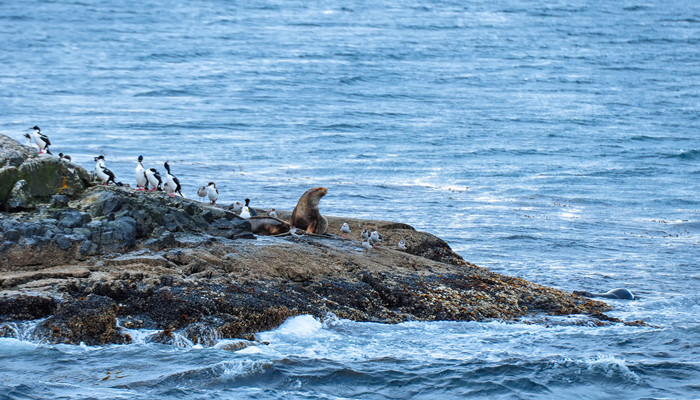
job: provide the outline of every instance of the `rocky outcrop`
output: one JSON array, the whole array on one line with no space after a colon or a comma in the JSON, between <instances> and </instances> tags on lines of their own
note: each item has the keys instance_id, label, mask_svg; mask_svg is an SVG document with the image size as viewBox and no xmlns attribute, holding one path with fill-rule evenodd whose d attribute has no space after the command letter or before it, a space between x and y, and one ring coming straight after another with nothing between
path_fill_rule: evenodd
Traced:
<instances>
[{"instance_id":1,"label":"rocky outcrop","mask_svg":"<svg viewBox=\"0 0 700 400\"><path fill-rule=\"evenodd\" d=\"M0 210L13 211L32 209L35 203L49 201L51 196L59 194L74 196L81 193L89 184L89 174L81 167L69 161L47 154L39 155L33 148L21 145L12 139L4 135L0 135Z\"/></svg>"},{"instance_id":2,"label":"rocky outcrop","mask_svg":"<svg viewBox=\"0 0 700 400\"><path fill-rule=\"evenodd\" d=\"M157 192L140 192L125 188L96 186L85 189L81 183L68 194L39 197L32 210L0 214L0 334L12 334L13 329L2 329L2 322L42 319L34 334L44 340L61 343L126 343L131 339L118 327L158 329L162 332L151 339L164 343L174 343L175 332L193 342L208 345L221 338L251 339L256 332L276 327L292 315L309 314L321 317L331 312L340 318L391 323L409 320L508 320L539 313L553 315L590 314L600 321L612 320L602 314L610 308L605 304L515 278L499 275L465 261L439 238L401 223L328 217L329 232L338 232L342 222L348 222L353 230L350 240L331 235L264 237L252 234L250 223L227 210ZM380 230L385 242L377 249L365 250L358 239L363 229ZM395 248L400 238L409 243L406 252ZM17 164L22 156L3 156ZM288 220L289 212L279 212L281 220Z\"/></svg>"}]
</instances>

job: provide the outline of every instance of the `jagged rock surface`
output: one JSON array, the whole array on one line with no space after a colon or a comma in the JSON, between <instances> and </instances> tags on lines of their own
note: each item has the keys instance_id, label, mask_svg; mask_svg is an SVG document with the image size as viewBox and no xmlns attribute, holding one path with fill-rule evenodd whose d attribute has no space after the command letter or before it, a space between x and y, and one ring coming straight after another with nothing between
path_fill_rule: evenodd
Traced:
<instances>
[{"instance_id":1,"label":"jagged rock surface","mask_svg":"<svg viewBox=\"0 0 700 400\"><path fill-rule=\"evenodd\" d=\"M489 271L466 262L441 239L401 223L328 217L329 232L338 232L342 222L348 222L353 230L350 240L332 235L293 237L257 237L251 233L251 225L230 211L179 197L171 198L159 192L140 192L118 187L84 187L85 170L75 165L75 186L57 196L56 191L37 197L42 203L34 203L31 211L0 213L0 335L13 330L1 328L2 322L47 318L38 325L35 334L47 341L63 343L126 343L131 339L118 328L117 318L125 328L162 329L152 340L164 343L172 342L175 330L193 342L212 345L217 338L252 338L256 332L274 328L292 315L309 314L321 317L330 312L341 318L392 323L409 320L465 320L512 319L541 312L551 315L588 314L603 320L611 320L600 313L610 309L606 304ZM358 240L363 229L377 229L385 236L382 247L365 251ZM42 163L15 146L2 152L1 165L21 166L29 159ZM395 248L400 238L410 243L406 252ZM281 220L288 219L289 212L279 212ZM28 181L28 187L38 186Z\"/></svg>"}]
</instances>

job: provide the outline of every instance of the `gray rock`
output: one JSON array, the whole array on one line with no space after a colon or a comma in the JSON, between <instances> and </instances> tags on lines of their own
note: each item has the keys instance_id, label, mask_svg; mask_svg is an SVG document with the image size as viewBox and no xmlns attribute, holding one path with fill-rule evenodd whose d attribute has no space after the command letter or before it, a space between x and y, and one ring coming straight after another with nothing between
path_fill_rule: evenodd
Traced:
<instances>
[{"instance_id":1,"label":"gray rock","mask_svg":"<svg viewBox=\"0 0 700 400\"><path fill-rule=\"evenodd\" d=\"M14 185L10 193L9 197L7 201L7 207L12 211L16 211L27 210L31 209L34 199L30 191L29 184L24 180L18 180Z\"/></svg>"},{"instance_id":2,"label":"gray rock","mask_svg":"<svg viewBox=\"0 0 700 400\"><path fill-rule=\"evenodd\" d=\"M0 168L0 207L9 199L10 193L14 185L18 178L19 173L17 168L13 166L9 166Z\"/></svg>"},{"instance_id":3,"label":"gray rock","mask_svg":"<svg viewBox=\"0 0 700 400\"><path fill-rule=\"evenodd\" d=\"M20 239L21 235L19 231L12 229L4 231L4 235L7 240L12 242L16 242Z\"/></svg>"},{"instance_id":4,"label":"gray rock","mask_svg":"<svg viewBox=\"0 0 700 400\"><path fill-rule=\"evenodd\" d=\"M46 155L38 155L35 151L24 146L7 136L0 134L0 209L13 211L26 209L33 202L46 202L54 195L59 194L71 196L81 193L89 184L89 176L86 170L72 163L61 162L57 157ZM22 186L22 190L25 194L15 193L14 198L12 192L17 186L17 181L26 181Z\"/></svg>"},{"instance_id":5,"label":"gray rock","mask_svg":"<svg viewBox=\"0 0 700 400\"><path fill-rule=\"evenodd\" d=\"M58 226L64 228L70 228L70 229L79 227L84 224L83 214L79 212L74 210L70 210L62 213L59 221Z\"/></svg>"},{"instance_id":6,"label":"gray rock","mask_svg":"<svg viewBox=\"0 0 700 400\"><path fill-rule=\"evenodd\" d=\"M51 197L51 201L50 206L53 208L66 208L68 205L69 200L67 196L63 195L55 195Z\"/></svg>"}]
</instances>

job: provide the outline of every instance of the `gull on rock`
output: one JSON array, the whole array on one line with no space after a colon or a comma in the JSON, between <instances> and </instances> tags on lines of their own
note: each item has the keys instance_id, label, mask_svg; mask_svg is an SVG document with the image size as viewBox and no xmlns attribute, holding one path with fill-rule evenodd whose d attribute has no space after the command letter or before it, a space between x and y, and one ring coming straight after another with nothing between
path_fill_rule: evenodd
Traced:
<instances>
[{"instance_id":1,"label":"gull on rock","mask_svg":"<svg viewBox=\"0 0 700 400\"><path fill-rule=\"evenodd\" d=\"M278 218L278 214L276 212L274 208L269 210L268 215L273 218Z\"/></svg>"},{"instance_id":2,"label":"gull on rock","mask_svg":"<svg viewBox=\"0 0 700 400\"><path fill-rule=\"evenodd\" d=\"M349 236L351 232L351 230L348 224L349 223L344 222L341 227L340 229L341 233L341 237L349 238Z\"/></svg>"},{"instance_id":3,"label":"gull on rock","mask_svg":"<svg viewBox=\"0 0 700 400\"><path fill-rule=\"evenodd\" d=\"M382 236L375 230L376 231L372 231L369 237L368 241L373 247L377 247L382 240Z\"/></svg>"},{"instance_id":4,"label":"gull on rock","mask_svg":"<svg viewBox=\"0 0 700 400\"><path fill-rule=\"evenodd\" d=\"M405 240L402 239L402 240L398 242L397 246L399 250L406 250L407 248L407 246Z\"/></svg>"},{"instance_id":5,"label":"gull on rock","mask_svg":"<svg viewBox=\"0 0 700 400\"><path fill-rule=\"evenodd\" d=\"M207 187L203 186L199 188L197 192L197 195L199 199L202 203L207 196Z\"/></svg>"},{"instance_id":6,"label":"gull on rock","mask_svg":"<svg viewBox=\"0 0 700 400\"><path fill-rule=\"evenodd\" d=\"M242 204L238 201L236 201L235 204L233 204L229 205L229 210L232 210L234 213L239 214L241 213L243 208Z\"/></svg>"}]
</instances>

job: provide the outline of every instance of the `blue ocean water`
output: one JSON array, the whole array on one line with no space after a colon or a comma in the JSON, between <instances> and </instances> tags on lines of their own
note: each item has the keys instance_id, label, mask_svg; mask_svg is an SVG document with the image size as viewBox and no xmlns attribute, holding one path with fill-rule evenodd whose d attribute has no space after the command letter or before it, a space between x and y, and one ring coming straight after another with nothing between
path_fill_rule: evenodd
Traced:
<instances>
[{"instance_id":1,"label":"blue ocean water","mask_svg":"<svg viewBox=\"0 0 700 400\"><path fill-rule=\"evenodd\" d=\"M93 157L102 153L119 180L131 183L137 156L143 154L147 168L169 161L187 196L196 199L196 188L215 180L222 204L252 198L252 205L290 210L306 188L322 185L330 190L321 203L324 214L402 221L446 239L467 260L498 272L567 290L603 291L626 286L641 298L633 302L611 301L615 318L649 321L651 327L590 327L575 318L536 318L519 322L374 324L299 316L274 331L259 334L269 345L252 346L237 352L186 345L180 348L148 344L97 347L53 346L0 338L0 398L112 399L117 398L400 399L465 398L700 398L700 124L700 3L691 0L595 2L588 0L559 0L544 4L514 0L490 1L248 1L26 1L0 1L0 132L19 139L35 124L52 139L52 151L70 154L75 162L91 169Z\"/></svg>"}]
</instances>

